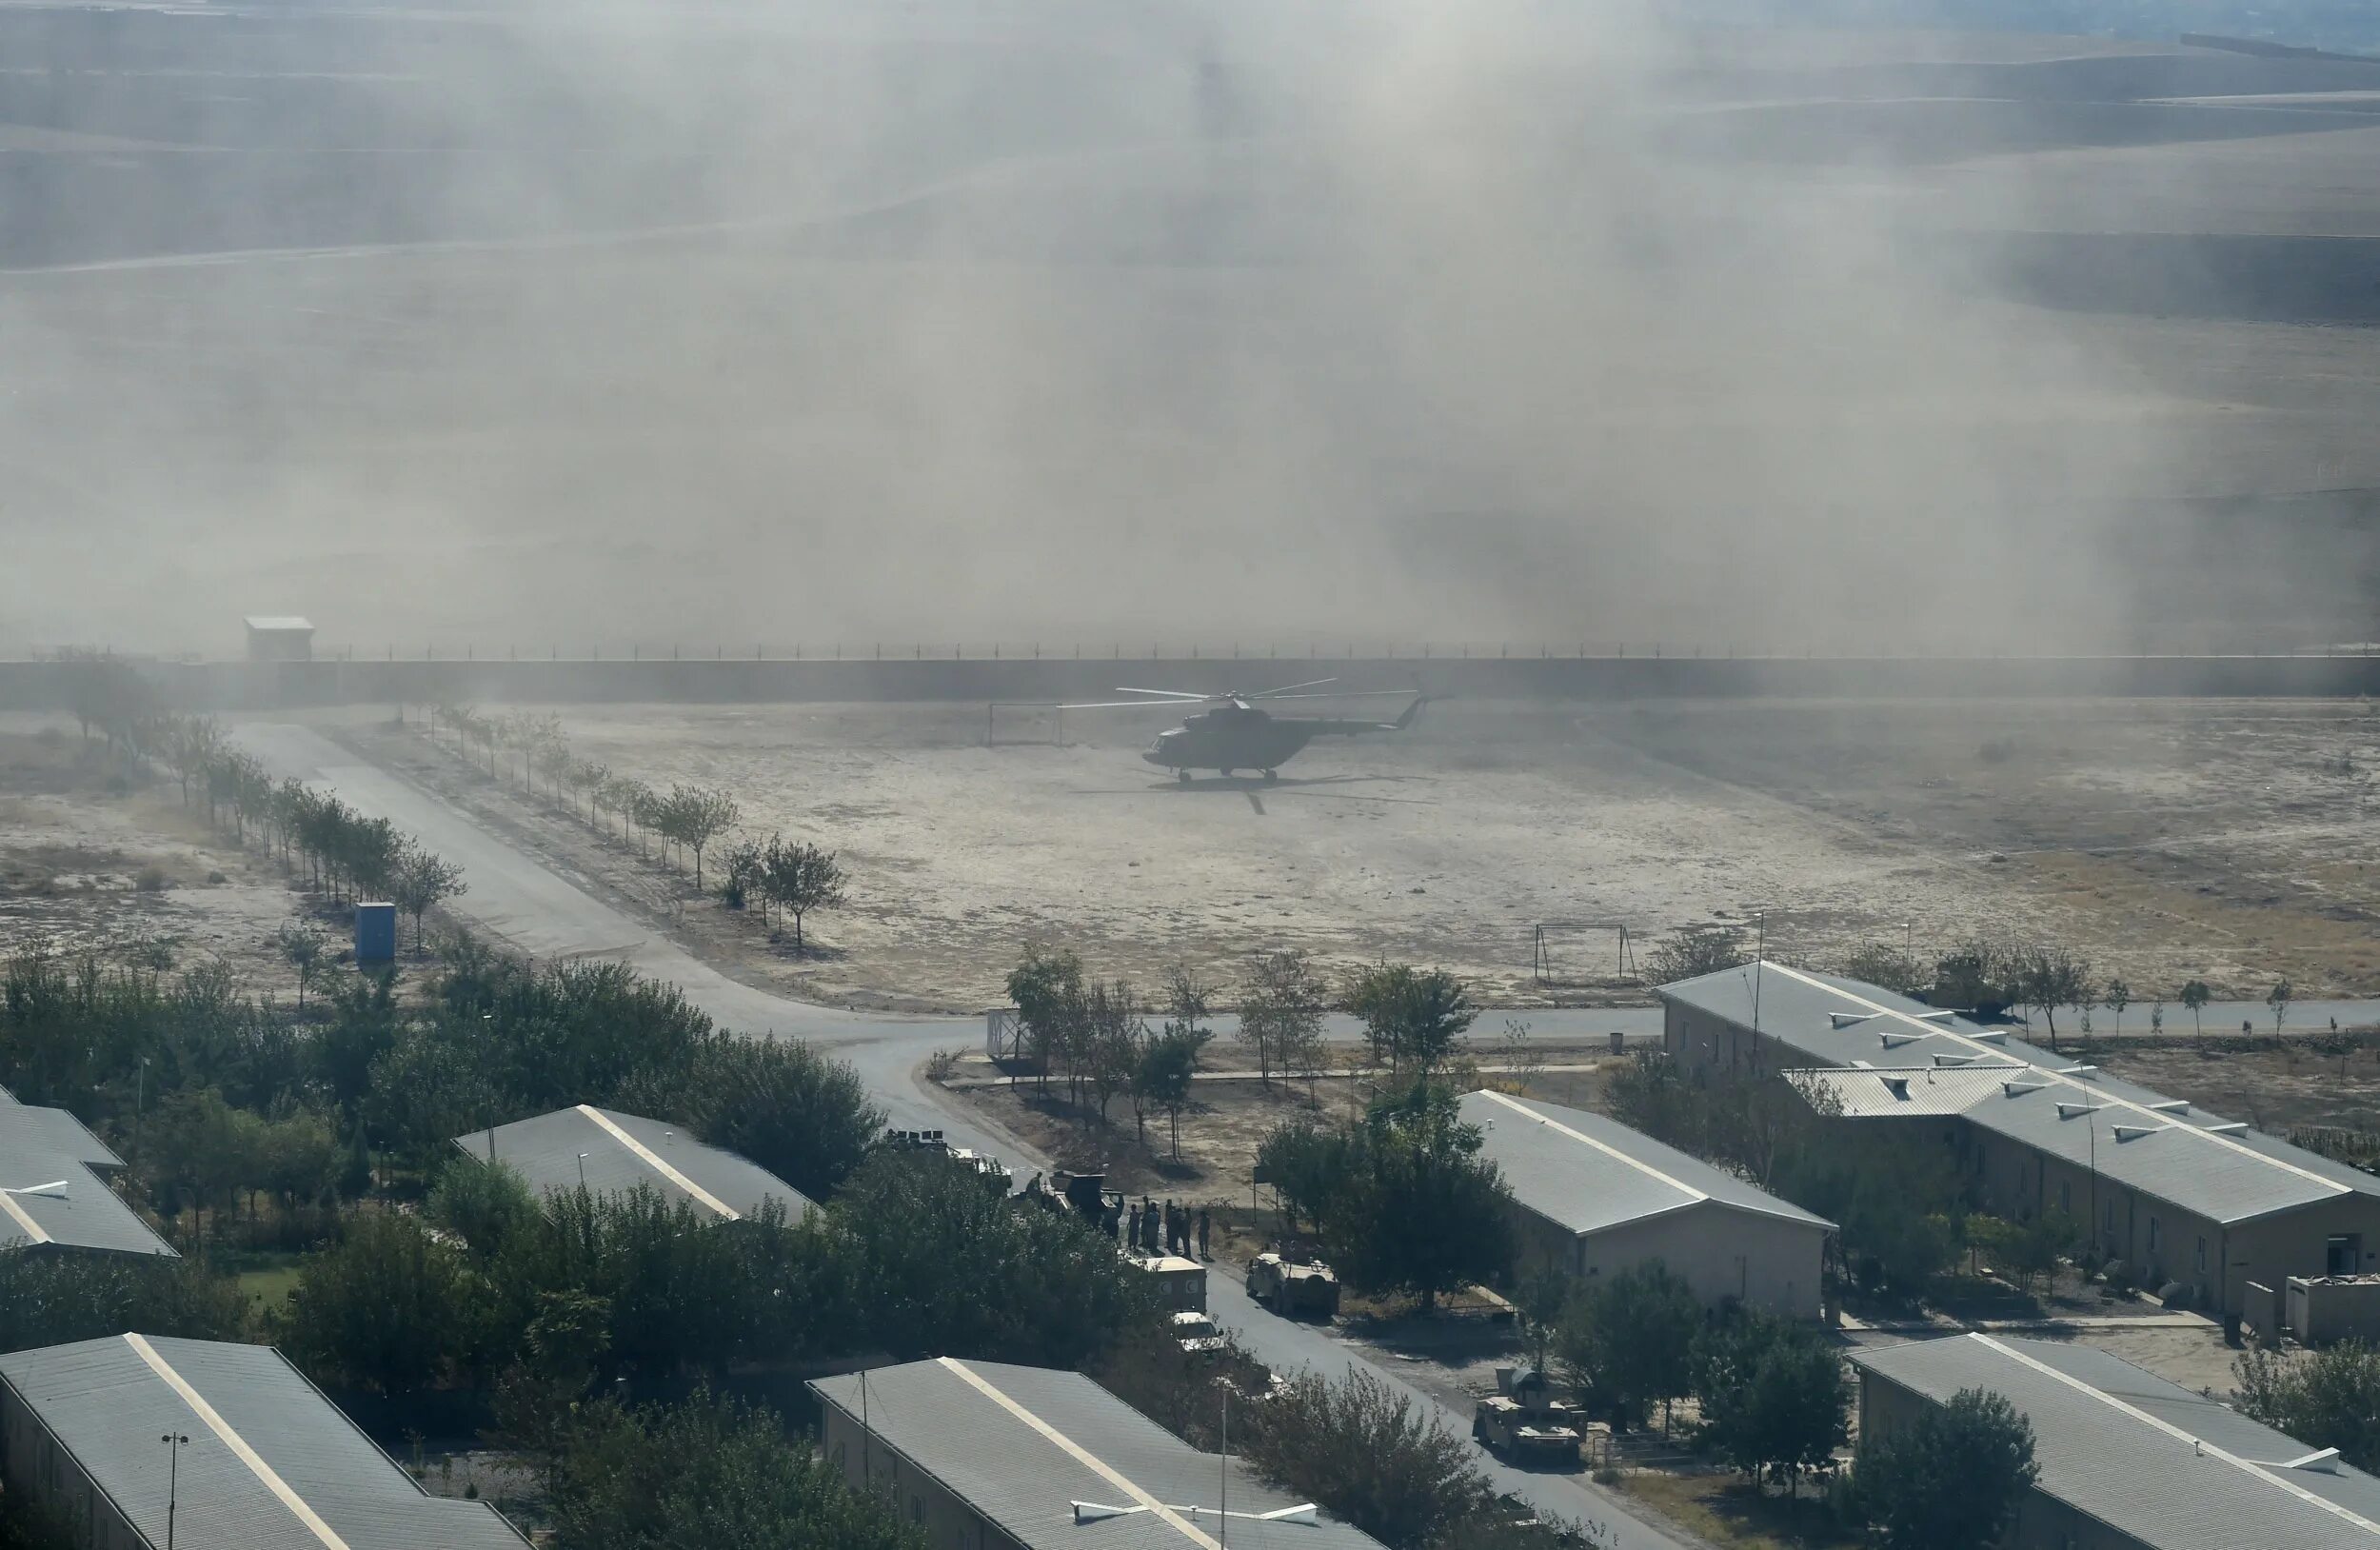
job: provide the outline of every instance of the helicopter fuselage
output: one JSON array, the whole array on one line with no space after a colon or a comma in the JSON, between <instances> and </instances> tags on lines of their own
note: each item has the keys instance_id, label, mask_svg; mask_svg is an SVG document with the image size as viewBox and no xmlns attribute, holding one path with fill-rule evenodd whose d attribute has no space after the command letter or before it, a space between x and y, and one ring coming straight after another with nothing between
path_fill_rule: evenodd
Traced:
<instances>
[{"instance_id":1,"label":"helicopter fuselage","mask_svg":"<svg viewBox=\"0 0 2380 1550\"><path fill-rule=\"evenodd\" d=\"M1419 697L1393 723L1332 719L1277 718L1256 706L1231 703L1188 718L1179 726L1160 734L1142 755L1144 762L1178 771L1185 780L1192 769L1213 769L1224 774L1245 769L1263 772L1267 777L1318 736L1343 736L1399 731L1410 725L1422 702Z\"/></svg>"}]
</instances>

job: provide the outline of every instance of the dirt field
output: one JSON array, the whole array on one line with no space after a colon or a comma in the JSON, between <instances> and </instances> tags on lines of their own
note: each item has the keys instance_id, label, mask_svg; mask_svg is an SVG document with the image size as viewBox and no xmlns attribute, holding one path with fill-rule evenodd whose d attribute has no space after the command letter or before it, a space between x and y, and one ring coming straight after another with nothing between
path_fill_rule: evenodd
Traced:
<instances>
[{"instance_id":1,"label":"dirt field","mask_svg":"<svg viewBox=\"0 0 2380 1550\"><path fill-rule=\"evenodd\" d=\"M10 717L0 728L0 957L35 950L57 955L96 954L106 960L165 970L221 960L250 989L289 993L289 972L269 941L297 907L274 867L208 836L202 817L185 815L174 782L129 782L70 729Z\"/></svg>"},{"instance_id":2,"label":"dirt field","mask_svg":"<svg viewBox=\"0 0 2380 1550\"><path fill-rule=\"evenodd\" d=\"M2380 1048L2356 1045L2330 1055L2292 1043L2277 1049L2117 1048L2095 1044L2087 1058L2128 1079L2278 1135L2302 1125L2380 1132Z\"/></svg>"},{"instance_id":3,"label":"dirt field","mask_svg":"<svg viewBox=\"0 0 2380 1550\"><path fill-rule=\"evenodd\" d=\"M982 705L567 708L560 712L576 751L664 788L675 781L725 787L744 804L745 825L836 846L852 873L851 906L813 921L823 951L799 961L724 911L685 906L683 927L803 995L968 1010L990 1003L1025 941L1075 944L1097 971L1150 984L1177 959L1231 981L1247 953L1298 945L1339 969L1385 957L1446 965L1504 1004L1634 999L1608 931L1558 940L1558 994L1531 977L1532 928L1544 921L1625 921L1638 937L1765 909L1771 949L1824 965L1863 941L1910 941L1921 956L1973 932L2069 941L2148 999L2192 976L2251 996L2286 973L2303 997L2380 989L2369 894L2377 843L2366 813L2380 755L2380 715L2341 703L1432 705L1410 734L1309 749L1274 786L1205 778L1184 789L1137 757L1165 716L1133 712L1078 730L1073 745L984 745ZM684 886L555 812L539 817L409 731L355 722L345 734L447 789L533 823L539 843L671 912L685 903Z\"/></svg>"}]
</instances>

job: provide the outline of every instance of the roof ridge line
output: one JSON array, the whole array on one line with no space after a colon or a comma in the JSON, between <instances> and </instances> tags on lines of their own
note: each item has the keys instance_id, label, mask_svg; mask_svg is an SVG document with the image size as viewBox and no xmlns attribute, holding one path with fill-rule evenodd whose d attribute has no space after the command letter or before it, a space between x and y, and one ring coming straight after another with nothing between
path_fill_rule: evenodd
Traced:
<instances>
[{"instance_id":1,"label":"roof ridge line","mask_svg":"<svg viewBox=\"0 0 2380 1550\"><path fill-rule=\"evenodd\" d=\"M957 1358L942 1357L936 1362L968 1383L1046 1440L1110 1484L1129 1495L1135 1502L1205 1550L1224 1550L1220 1542L1182 1518L1177 1511L1162 1502Z\"/></svg>"},{"instance_id":2,"label":"roof ridge line","mask_svg":"<svg viewBox=\"0 0 2380 1550\"><path fill-rule=\"evenodd\" d=\"M2078 1082L2065 1074L2027 1063L2031 1069L2049 1080L2063 1083L2078 1090L2096 1094L2109 1103L2147 1115L2165 1127L2193 1135L2271 1166L2288 1171L2325 1187L2339 1196L2355 1192L2346 1185L2279 1158L2273 1158L2200 1126L2180 1124L2136 1102ZM1927 1032L1956 1041L1979 1053L1993 1053L1993 1047L1948 1027L1931 1023L1801 972L1771 962L1763 964L1811 987L1842 996L1877 1012L1924 1028Z\"/></svg>"},{"instance_id":3,"label":"roof ridge line","mask_svg":"<svg viewBox=\"0 0 2380 1550\"><path fill-rule=\"evenodd\" d=\"M590 1104L576 1104L578 1111L604 1129L636 1156L698 1201L716 1211L726 1221L742 1221L742 1213L730 1207L633 1137L608 1116Z\"/></svg>"},{"instance_id":4,"label":"roof ridge line","mask_svg":"<svg viewBox=\"0 0 2380 1550\"><path fill-rule=\"evenodd\" d=\"M2266 1466L2234 1454L2090 1383L2067 1374L1977 1330L1968 1335L2017 1362L2191 1445L2201 1454L2222 1461L2258 1480L2277 1487L2379 1538L2380 1524L2290 1480L2278 1478Z\"/></svg>"},{"instance_id":5,"label":"roof ridge line","mask_svg":"<svg viewBox=\"0 0 2380 1550\"><path fill-rule=\"evenodd\" d=\"M190 1409L200 1421L328 1550L351 1550L348 1545L292 1487L257 1454L254 1449L140 1333L126 1333L121 1339Z\"/></svg>"},{"instance_id":6,"label":"roof ridge line","mask_svg":"<svg viewBox=\"0 0 2380 1550\"><path fill-rule=\"evenodd\" d=\"M1482 1095L1646 1174L1691 1197L1696 1202L1709 1202L1715 1199L1710 1193L1689 1184L1652 1165L1560 1122L1537 1113L1511 1096L1484 1087L1479 1090Z\"/></svg>"}]
</instances>

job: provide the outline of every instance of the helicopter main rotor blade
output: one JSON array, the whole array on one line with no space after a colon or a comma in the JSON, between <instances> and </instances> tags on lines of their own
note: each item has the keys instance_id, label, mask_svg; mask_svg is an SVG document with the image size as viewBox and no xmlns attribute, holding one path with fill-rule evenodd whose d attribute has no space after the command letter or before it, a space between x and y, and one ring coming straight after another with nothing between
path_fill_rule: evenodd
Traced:
<instances>
[{"instance_id":1,"label":"helicopter main rotor blade","mask_svg":"<svg viewBox=\"0 0 2380 1550\"><path fill-rule=\"evenodd\" d=\"M1262 699L1284 695L1293 690L1311 688L1338 682L1337 678L1332 677L1289 685L1243 696L1249 699Z\"/></svg>"},{"instance_id":2,"label":"helicopter main rotor blade","mask_svg":"<svg viewBox=\"0 0 2380 1550\"><path fill-rule=\"evenodd\" d=\"M1171 700L1200 702L1220 698L1220 696L1164 689L1153 689L1118 686L1116 692L1148 696Z\"/></svg>"},{"instance_id":3,"label":"helicopter main rotor blade","mask_svg":"<svg viewBox=\"0 0 2380 1550\"><path fill-rule=\"evenodd\" d=\"M1255 699L1330 699L1339 700L1372 697L1410 697L1414 690L1379 690L1376 691L1350 691L1261 695L1248 697Z\"/></svg>"},{"instance_id":4,"label":"helicopter main rotor blade","mask_svg":"<svg viewBox=\"0 0 2380 1550\"><path fill-rule=\"evenodd\" d=\"M1196 702L1169 700L1140 700L1060 705L1049 707L1059 710L1065 711L1105 708L1158 708L1188 703L1204 703L1200 697Z\"/></svg>"}]
</instances>

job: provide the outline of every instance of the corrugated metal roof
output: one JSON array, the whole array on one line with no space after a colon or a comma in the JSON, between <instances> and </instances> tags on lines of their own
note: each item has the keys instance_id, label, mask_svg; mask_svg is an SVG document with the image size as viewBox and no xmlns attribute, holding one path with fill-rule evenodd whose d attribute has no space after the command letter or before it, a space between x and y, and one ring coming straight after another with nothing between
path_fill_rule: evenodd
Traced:
<instances>
[{"instance_id":1,"label":"corrugated metal roof","mask_svg":"<svg viewBox=\"0 0 2380 1550\"><path fill-rule=\"evenodd\" d=\"M2034 1431L2040 1490L2156 1550L2238 1550L2287 1546L2293 1550L2368 1550L2380 1540L2380 1480L2342 1464L2331 1471L2277 1467L2317 1450L2097 1350L2056 1342L1970 1335L1853 1352L1854 1364L1941 1402L1967 1387L1998 1393L2028 1417Z\"/></svg>"},{"instance_id":2,"label":"corrugated metal roof","mask_svg":"<svg viewBox=\"0 0 2380 1550\"><path fill-rule=\"evenodd\" d=\"M1211 1512L1187 1520L1191 1533L1149 1512L1077 1524L1070 1504L1078 1500L1127 1507L1140 1504L1106 1471L1166 1508L1219 1507L1227 1466L1230 1511L1262 1513L1299 1505L1299 1500L1259 1481L1240 1464L1192 1448L1083 1376L1074 1372L943 1359L875 1370L864 1374L866 1428L1029 1550L1195 1550L1223 1538ZM1380 1550L1377 1540L1351 1526L1326 1520L1303 1524L1230 1519L1227 1540L1237 1550ZM863 1414L860 1374L813 1381L811 1389L857 1421Z\"/></svg>"},{"instance_id":3,"label":"corrugated metal roof","mask_svg":"<svg viewBox=\"0 0 2380 1550\"><path fill-rule=\"evenodd\" d=\"M1876 1084L1910 1071L1980 1070L1989 1063L2028 1066L1987 1081L1959 1078L1970 1097L1956 1111L1972 1122L2218 1222L2234 1223L2356 1193L2380 1197L2380 1179L2253 1131L2225 1132L2231 1123L2145 1087L2083 1067L2069 1058L1874 986L1771 964L1732 969L1659 988L1662 999L1752 1028L1755 972L1758 974L1758 1031L1821 1065L1874 1068L1882 1076L1828 1079L1853 1118L1887 1114ZM1961 1088L1940 1092L1930 1101L1947 1104Z\"/></svg>"},{"instance_id":4,"label":"corrugated metal roof","mask_svg":"<svg viewBox=\"0 0 2380 1550\"><path fill-rule=\"evenodd\" d=\"M714 1217L750 1215L765 1197L779 1200L796 1219L814 1208L809 1201L783 1180L736 1154L703 1143L681 1127L639 1116L582 1104L493 1128L493 1155L521 1175L535 1194L577 1189L582 1182L581 1154L585 1154L584 1182L595 1195L625 1193L644 1183L673 1199L686 1199ZM481 1129L454 1139L454 1145L483 1162L490 1157L490 1131Z\"/></svg>"},{"instance_id":5,"label":"corrugated metal roof","mask_svg":"<svg viewBox=\"0 0 2380 1550\"><path fill-rule=\"evenodd\" d=\"M63 1110L10 1103L0 1104L0 1189L29 1190L37 1185L60 1183L58 1190L0 1196L0 1248L53 1244L61 1247L171 1257L176 1253L92 1168L122 1166L121 1161L70 1114Z\"/></svg>"},{"instance_id":6,"label":"corrugated metal roof","mask_svg":"<svg viewBox=\"0 0 2380 1550\"><path fill-rule=\"evenodd\" d=\"M177 1543L276 1550L522 1550L525 1540L486 1504L430 1498L271 1347L127 1335L0 1356L0 1375L135 1528L156 1546L164 1543L170 1483ZM260 1464L326 1526L327 1539L271 1487ZM161 1436L188 1436L170 1471ZM221 1432L174 1385L177 1380L212 1411ZM135 1343L145 1340L154 1362Z\"/></svg>"},{"instance_id":7,"label":"corrugated metal roof","mask_svg":"<svg viewBox=\"0 0 2380 1550\"><path fill-rule=\"evenodd\" d=\"M1496 1162L1518 1203L1577 1234L1589 1234L1655 1216L1708 1205L1803 1222L1819 1231L1832 1230L1832 1224L1730 1174L1597 1114L1543 1102L1479 1090L1459 1100L1461 1118L1483 1128L1482 1154Z\"/></svg>"}]
</instances>

